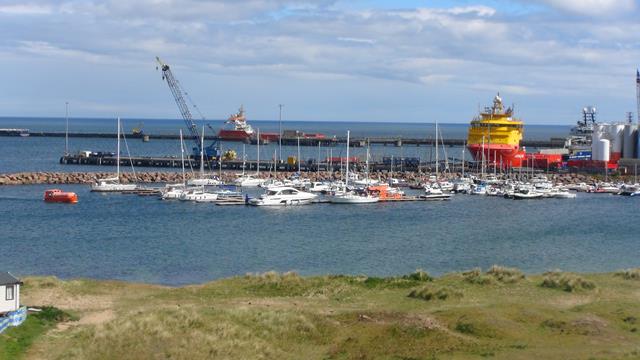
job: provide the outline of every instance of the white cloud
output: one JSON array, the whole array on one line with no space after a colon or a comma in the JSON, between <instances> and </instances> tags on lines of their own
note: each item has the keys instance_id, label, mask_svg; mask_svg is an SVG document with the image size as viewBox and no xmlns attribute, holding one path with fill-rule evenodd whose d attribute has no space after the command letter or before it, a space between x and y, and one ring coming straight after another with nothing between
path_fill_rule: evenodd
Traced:
<instances>
[{"instance_id":1,"label":"white cloud","mask_svg":"<svg viewBox=\"0 0 640 360\"><path fill-rule=\"evenodd\" d=\"M157 54L184 74L232 76L250 83L266 77L287 79L313 87L313 81L363 81L369 84L381 80L440 91L505 91L519 96L546 95L550 89L560 94L578 94L596 90L593 84L613 90L625 81L621 74L636 67L635 60L640 58L640 43L635 35L640 31L640 24L625 16L615 21L605 18L586 19L557 12L553 14L536 12L519 14L504 14L500 9L482 5L462 7L440 8L344 10L332 5L335 1L291 0L213 0L154 0L126 1L35 0L27 3L4 1L0 8L1 23L0 53L15 57L56 59L73 64L134 64L147 68ZM584 0L580 1L535 0L572 13L585 14L591 12L612 13L620 9L633 9L633 2ZM47 13L34 22L31 16Z\"/></svg>"},{"instance_id":2,"label":"white cloud","mask_svg":"<svg viewBox=\"0 0 640 360\"><path fill-rule=\"evenodd\" d=\"M0 5L0 15L4 14L7 15L45 15L53 13L53 7L45 5L31 4L17 3L13 4Z\"/></svg>"},{"instance_id":3,"label":"white cloud","mask_svg":"<svg viewBox=\"0 0 640 360\"><path fill-rule=\"evenodd\" d=\"M578 14L595 16L612 15L624 13L634 10L636 6L634 0L542 0L546 3L556 8Z\"/></svg>"}]
</instances>

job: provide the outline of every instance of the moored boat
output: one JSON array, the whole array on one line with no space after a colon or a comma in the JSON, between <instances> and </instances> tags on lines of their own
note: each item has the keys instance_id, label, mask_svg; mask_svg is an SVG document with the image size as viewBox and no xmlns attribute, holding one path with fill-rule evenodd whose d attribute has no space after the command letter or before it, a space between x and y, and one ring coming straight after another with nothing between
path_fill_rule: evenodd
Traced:
<instances>
[{"instance_id":1,"label":"moored boat","mask_svg":"<svg viewBox=\"0 0 640 360\"><path fill-rule=\"evenodd\" d=\"M45 191L44 196L44 201L52 203L78 203L78 197L76 193L72 192L65 192L59 189L51 189Z\"/></svg>"},{"instance_id":2,"label":"moored boat","mask_svg":"<svg viewBox=\"0 0 640 360\"><path fill-rule=\"evenodd\" d=\"M257 206L278 206L301 205L310 204L318 195L302 191L301 191L291 187L273 187L268 189L266 193L257 198L252 198L248 199L247 204Z\"/></svg>"}]
</instances>

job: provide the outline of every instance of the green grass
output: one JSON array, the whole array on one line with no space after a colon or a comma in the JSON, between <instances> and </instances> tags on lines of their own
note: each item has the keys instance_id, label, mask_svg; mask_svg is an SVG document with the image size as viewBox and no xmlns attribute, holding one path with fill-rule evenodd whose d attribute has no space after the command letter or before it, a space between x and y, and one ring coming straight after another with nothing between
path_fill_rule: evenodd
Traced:
<instances>
[{"instance_id":1,"label":"green grass","mask_svg":"<svg viewBox=\"0 0 640 360\"><path fill-rule=\"evenodd\" d=\"M7 328L0 336L0 359L17 359L21 358L26 350L30 347L34 340L38 338L58 322L70 320L72 318L66 313L53 307L44 307L40 313L29 314L26 320L20 326Z\"/></svg>"},{"instance_id":2,"label":"green grass","mask_svg":"<svg viewBox=\"0 0 640 360\"><path fill-rule=\"evenodd\" d=\"M27 348L34 358L61 359L208 359L212 358L235 359L528 359L633 359L640 353L640 309L637 305L640 283L616 274L583 274L553 273L525 276L517 269L494 266L484 272L479 269L434 278L421 270L404 276L380 277L331 275L304 278L294 273L274 273L250 274L199 285L180 288L85 280L62 281L50 278L27 278L22 296L24 303L50 301L59 308L79 314L81 320L69 328L49 333L50 326L44 326L24 337L21 353Z\"/></svg>"}]
</instances>

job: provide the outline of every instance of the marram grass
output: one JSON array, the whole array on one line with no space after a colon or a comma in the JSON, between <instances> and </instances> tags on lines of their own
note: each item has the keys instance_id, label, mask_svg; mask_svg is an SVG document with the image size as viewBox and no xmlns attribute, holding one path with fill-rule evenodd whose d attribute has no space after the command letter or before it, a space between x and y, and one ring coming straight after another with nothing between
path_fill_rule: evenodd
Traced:
<instances>
[{"instance_id":1,"label":"marram grass","mask_svg":"<svg viewBox=\"0 0 640 360\"><path fill-rule=\"evenodd\" d=\"M380 277L334 275L303 277L293 273L270 272L223 279L205 284L177 288L109 281L77 280L64 281L53 278L26 278L21 301L28 305L51 305L77 317L62 319L63 323L32 338L20 356L27 359L429 359L574 359L640 359L640 308L638 304L640 281L627 281L634 275L551 273L525 276L517 269L495 266L483 271L479 269L433 277L421 270L404 276Z\"/></svg>"}]
</instances>

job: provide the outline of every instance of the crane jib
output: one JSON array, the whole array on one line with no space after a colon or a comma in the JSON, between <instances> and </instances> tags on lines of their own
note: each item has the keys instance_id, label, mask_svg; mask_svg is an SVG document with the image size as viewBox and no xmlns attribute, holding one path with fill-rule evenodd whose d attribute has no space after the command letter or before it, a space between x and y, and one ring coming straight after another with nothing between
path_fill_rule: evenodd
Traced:
<instances>
[{"instance_id":1,"label":"crane jib","mask_svg":"<svg viewBox=\"0 0 640 360\"><path fill-rule=\"evenodd\" d=\"M167 83L181 114L190 133L195 142L194 155L199 155L201 151L204 151L205 156L208 158L214 157L218 158L220 155L217 141L201 150L201 142L200 140L201 136L195 123L193 117L185 100L183 94L183 93L187 94L181 89L179 82L175 79L168 64L164 64L157 56L156 58L157 62L161 65L162 73L162 77Z\"/></svg>"}]
</instances>

